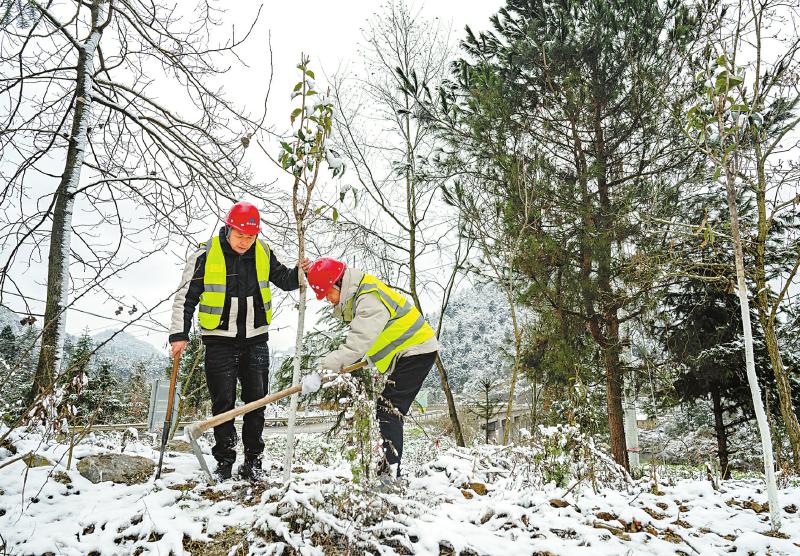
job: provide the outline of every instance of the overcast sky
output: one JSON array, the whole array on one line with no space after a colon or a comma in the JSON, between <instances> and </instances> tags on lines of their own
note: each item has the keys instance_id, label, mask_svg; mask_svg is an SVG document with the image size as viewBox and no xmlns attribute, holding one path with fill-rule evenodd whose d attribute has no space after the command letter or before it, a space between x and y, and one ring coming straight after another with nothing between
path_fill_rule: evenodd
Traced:
<instances>
[{"instance_id":1,"label":"overcast sky","mask_svg":"<svg viewBox=\"0 0 800 556\"><path fill-rule=\"evenodd\" d=\"M342 2L308 0L301 2L264 2L256 30L246 47L239 51L246 66L232 68L224 83L226 97L259 113L269 72L269 41L272 47L273 79L268 109L268 121L282 131L288 123L289 92L297 77L296 65L302 52L310 55L318 84L325 81L324 76L336 73L354 59L366 20L381 10L379 1L349 0ZM180 244L171 252L152 258L145 264L134 265L110 284L116 294L122 294L128 304L135 302L146 308L166 299L177 286L188 246ZM481 31L489 26L489 19L504 3L499 0L462 1L454 0L429 0L425 2L408 2L410 9L430 19L438 18L443 26L450 27L453 43L463 38L465 25ZM67 330L76 335L87 327L92 334L119 328L121 323L111 319L127 317L125 312L117 318L104 293L80 299L67 317ZM283 311L272 325L271 346L284 351L293 347L296 311ZM230 5L223 21L236 26L238 36L263 4L250 0L240 0ZM46 252L42 262L28 270L20 283L24 292L33 300L45 298ZM137 327L128 327L127 332L166 351L167 332L156 327ZM248 161L260 177L274 175L264 154L250 148ZM156 319L167 327L172 304L171 300L163 302L154 313ZM207 229L196 239L203 240L214 230L221 215L209 215ZM24 308L16 297L6 296L3 303L20 313ZM295 256L276 251L286 265L294 264ZM314 300L309 305L313 314L321 305ZM34 312L43 312L43 304L31 305ZM76 207L76 218L80 219L80 201Z\"/></svg>"}]
</instances>

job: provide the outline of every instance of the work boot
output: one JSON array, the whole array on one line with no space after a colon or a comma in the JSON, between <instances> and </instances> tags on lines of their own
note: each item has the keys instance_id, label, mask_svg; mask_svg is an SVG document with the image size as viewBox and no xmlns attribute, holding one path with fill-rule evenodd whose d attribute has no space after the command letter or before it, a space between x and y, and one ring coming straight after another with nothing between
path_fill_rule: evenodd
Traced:
<instances>
[{"instance_id":1,"label":"work boot","mask_svg":"<svg viewBox=\"0 0 800 556\"><path fill-rule=\"evenodd\" d=\"M264 479L264 472L262 468L262 457L255 457L251 458L246 456L244 462L239 468L239 478L252 481L259 481Z\"/></svg>"},{"instance_id":2,"label":"work boot","mask_svg":"<svg viewBox=\"0 0 800 556\"><path fill-rule=\"evenodd\" d=\"M407 480L401 477L398 477L391 473L383 473L376 475L372 488L373 492L384 494L402 494L405 490L408 484Z\"/></svg>"},{"instance_id":3,"label":"work boot","mask_svg":"<svg viewBox=\"0 0 800 556\"><path fill-rule=\"evenodd\" d=\"M232 477L232 472L233 462L218 462L217 466L214 472L215 479L219 481L224 481Z\"/></svg>"}]
</instances>

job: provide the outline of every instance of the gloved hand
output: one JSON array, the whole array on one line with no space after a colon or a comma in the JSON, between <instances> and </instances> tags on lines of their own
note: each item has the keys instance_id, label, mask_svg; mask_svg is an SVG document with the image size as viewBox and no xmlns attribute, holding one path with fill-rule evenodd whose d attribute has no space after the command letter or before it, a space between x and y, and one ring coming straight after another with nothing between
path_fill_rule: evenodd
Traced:
<instances>
[{"instance_id":1,"label":"gloved hand","mask_svg":"<svg viewBox=\"0 0 800 556\"><path fill-rule=\"evenodd\" d=\"M315 372L308 375L304 376L301 382L301 393L304 395L309 395L314 393L318 391L322 384L321 376L316 372Z\"/></svg>"}]
</instances>

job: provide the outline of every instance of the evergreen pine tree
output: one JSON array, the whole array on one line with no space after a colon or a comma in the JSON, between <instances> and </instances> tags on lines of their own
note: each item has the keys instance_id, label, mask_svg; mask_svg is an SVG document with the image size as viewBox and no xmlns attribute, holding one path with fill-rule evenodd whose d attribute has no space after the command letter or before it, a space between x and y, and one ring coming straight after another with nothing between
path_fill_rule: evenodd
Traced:
<instances>
[{"instance_id":1,"label":"evergreen pine tree","mask_svg":"<svg viewBox=\"0 0 800 556\"><path fill-rule=\"evenodd\" d=\"M662 238L642 219L669 219L671 203L682 181L696 177L698 163L687 156L682 131L666 108L692 84L681 50L697 27L695 18L682 2L656 3L646 0L623 2L552 2L540 0L509 0L492 20L493 29L477 36L470 31L463 45L468 57L456 63L453 87L441 90L441 117L452 142L452 165L463 178L452 187L451 199L456 206L483 206L487 217L503 222L505 236L522 239L520 270L530 283L524 297L537 311L553 313L555 320L548 333L556 343L582 356L583 337L573 347L568 336L570 330L588 331L592 358L581 367L595 371L583 380L594 383L603 375L606 392L607 423L614 460L628 468L622 406L625 367L621 358L623 340L619 326L649 303L663 247Z\"/></svg>"},{"instance_id":2,"label":"evergreen pine tree","mask_svg":"<svg viewBox=\"0 0 800 556\"><path fill-rule=\"evenodd\" d=\"M128 386L125 398L125 418L131 422L143 422L147 420L148 415L151 384L145 364L138 360L134 365L128 382Z\"/></svg>"},{"instance_id":3,"label":"evergreen pine tree","mask_svg":"<svg viewBox=\"0 0 800 556\"><path fill-rule=\"evenodd\" d=\"M6 324L0 332L0 359L6 362L10 366L17 358L17 338L10 326Z\"/></svg>"},{"instance_id":4,"label":"evergreen pine tree","mask_svg":"<svg viewBox=\"0 0 800 556\"><path fill-rule=\"evenodd\" d=\"M504 402L503 395L498 395L496 382L489 377L484 377L478 383L480 389L477 396L473 398L472 403L473 408L469 411L479 418L483 425L485 436L485 442L487 445L490 441L490 435L489 424L492 418L499 413Z\"/></svg>"},{"instance_id":5,"label":"evergreen pine tree","mask_svg":"<svg viewBox=\"0 0 800 556\"><path fill-rule=\"evenodd\" d=\"M85 406L89 412L95 407L97 411L94 422L100 424L110 424L115 422L124 406L124 402L121 389L120 379L114 372L111 361L104 359L90 373L89 382L83 397Z\"/></svg>"},{"instance_id":6,"label":"evergreen pine tree","mask_svg":"<svg viewBox=\"0 0 800 556\"><path fill-rule=\"evenodd\" d=\"M90 368L92 356L95 348L94 343L86 328L75 344L70 346L69 352L65 350L64 365L57 379L57 383L65 386L68 394L68 402L76 411L70 411L72 418L78 419L82 423L86 423L90 420L94 420L99 409L96 405L91 404L87 398Z\"/></svg>"},{"instance_id":7,"label":"evergreen pine tree","mask_svg":"<svg viewBox=\"0 0 800 556\"><path fill-rule=\"evenodd\" d=\"M691 404L700 399L711 399L720 470L724 479L730 478L729 456L731 452L728 438L731 431L741 423L743 414L746 420L753 419L751 398L745 370L741 333L741 319L737 297L716 284L698 279L687 279L677 291L670 293L665 300L671 316L675 320L662 330L662 337L671 361L681 369L673 385L679 402ZM771 383L770 366L762 333L754 328L756 368L761 379ZM670 400L667 395L662 400Z\"/></svg>"},{"instance_id":8,"label":"evergreen pine tree","mask_svg":"<svg viewBox=\"0 0 800 556\"><path fill-rule=\"evenodd\" d=\"M5 385L3 394L9 393L9 395L22 404L27 401L32 387L38 353L37 349L39 330L30 325L24 327L16 342L18 350L14 365L15 369L13 379Z\"/></svg>"}]
</instances>

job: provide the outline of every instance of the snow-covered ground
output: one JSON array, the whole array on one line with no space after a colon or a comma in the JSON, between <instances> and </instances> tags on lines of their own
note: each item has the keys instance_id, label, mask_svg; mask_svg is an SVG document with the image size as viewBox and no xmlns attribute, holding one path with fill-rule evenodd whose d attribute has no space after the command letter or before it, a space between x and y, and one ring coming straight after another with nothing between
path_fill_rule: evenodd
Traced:
<instances>
[{"instance_id":1,"label":"snow-covered ground","mask_svg":"<svg viewBox=\"0 0 800 556\"><path fill-rule=\"evenodd\" d=\"M351 482L350 470L335 439L329 441L318 435L300 435L294 477L288 490L281 482L278 466L282 456L284 438L268 436L265 468L270 470L268 480L255 484L234 480L210 488L203 479L195 457L189 453L167 453L162 480L133 486L89 482L74 469L66 471L65 444L40 445L40 437L15 431L10 438L18 454L33 450L58 465L29 468L21 460L0 469L0 550L10 554L307 554L451 554L478 555L585 554L800 554L800 487L796 482L780 489L783 525L780 534L770 534L762 482L756 478L725 481L717 492L700 472L684 472L682 476L663 474L655 487L649 479L629 483L604 459L593 459L591 469L570 454L566 459L548 448L481 446L467 450L433 442L408 430L404 467L407 481L382 492L366 491ZM76 448L75 458L120 450L120 435L108 434L87 439ZM125 453L157 459L154 437L144 437L125 446ZM9 451L0 447L0 466L12 457Z\"/></svg>"}]
</instances>

